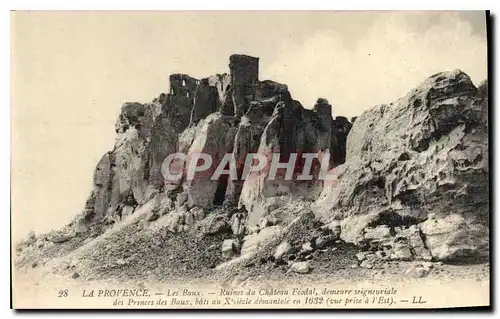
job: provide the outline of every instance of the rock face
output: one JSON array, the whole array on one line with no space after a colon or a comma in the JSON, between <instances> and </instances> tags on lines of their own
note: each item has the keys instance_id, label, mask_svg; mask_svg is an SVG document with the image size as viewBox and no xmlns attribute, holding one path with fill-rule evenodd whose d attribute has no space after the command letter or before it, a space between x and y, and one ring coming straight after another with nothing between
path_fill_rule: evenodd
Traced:
<instances>
[{"instance_id":1,"label":"rock face","mask_svg":"<svg viewBox=\"0 0 500 319\"><path fill-rule=\"evenodd\" d=\"M309 273L311 270L310 266L308 262L304 261L305 262L297 262L292 264L290 268L291 271L294 272L298 273L303 274Z\"/></svg>"},{"instance_id":2,"label":"rock face","mask_svg":"<svg viewBox=\"0 0 500 319\"><path fill-rule=\"evenodd\" d=\"M433 75L403 98L391 104L376 106L350 121L341 116L332 117L332 106L325 98L319 98L313 106L306 108L293 98L286 84L259 79L258 58L234 54L230 59L229 74L217 74L199 80L184 74L171 74L169 93L162 93L150 103L124 103L115 126L117 136L114 148L103 155L94 172L93 187L83 212L61 232L50 233L45 241L30 237L21 249L31 250L36 244L61 246L100 236L112 224L119 223L130 215L142 217L139 230L148 233L148 243L157 236L182 239L183 245L192 245L193 235L220 263L210 262L210 269L239 269L273 262L287 271L305 274L315 270L314 259L337 255L336 250L350 251L355 267L378 270L387 261L415 262L473 260L488 257L489 194L488 183L488 82L476 88L467 75L458 70ZM257 165L256 159L248 156L256 153L266 160L258 170L249 171L247 165ZM178 152L186 158L166 166L165 158ZM333 180L322 180L318 177L325 166L333 176ZM425 271L417 267L408 272L407 276L422 277ZM166 178L165 172L175 168L179 178ZM272 159L278 159L279 168L271 166ZM194 166L205 165L206 169L195 171ZM209 155L209 162L199 156Z\"/></svg>"},{"instance_id":3,"label":"rock face","mask_svg":"<svg viewBox=\"0 0 500 319\"><path fill-rule=\"evenodd\" d=\"M377 106L350 120L342 116L332 117L332 105L323 97L307 108L294 99L286 84L259 79L259 58L233 54L229 59L229 72L197 79L184 74L170 74L170 89L149 103L124 103L115 125L117 135L113 149L105 153L96 166L91 193L82 212L62 229L38 236L32 233L16 247L16 265L42 268L47 260L66 257L78 248L78 263L60 264L68 277L128 280L150 278L161 279L225 277L235 275L245 278L263 271L288 276L319 276L345 270L366 273L391 271L403 267L400 276L419 278L427 276L434 262L478 262L489 258L488 82L475 87L467 75L459 70L435 74L395 103ZM252 153L266 159L256 171L246 169L258 164ZM320 180L324 168L330 171L333 180ZM182 156L172 163L164 161L171 155ZM206 166L201 170L194 170L194 166ZM165 173L178 173L175 178Z\"/></svg>"},{"instance_id":4,"label":"rock face","mask_svg":"<svg viewBox=\"0 0 500 319\"><path fill-rule=\"evenodd\" d=\"M183 185L184 189L187 193L188 197L187 202L189 207L199 206L207 208L212 206L217 200L215 196L220 180L212 180L212 177L224 156L231 151L231 144L226 143L227 137L227 133L231 131L233 118L219 113L213 113L198 124L195 137L187 153L188 161L195 162L197 157L201 154L206 154L210 155L211 161L210 167L206 170L194 173L192 177L188 175ZM224 192L222 192L222 200L224 197Z\"/></svg>"},{"instance_id":5,"label":"rock face","mask_svg":"<svg viewBox=\"0 0 500 319\"><path fill-rule=\"evenodd\" d=\"M443 218L437 219L433 217L419 225L425 238L425 243L428 248L434 257L439 260L458 260L473 256L488 257L488 247L489 243L488 236L488 229L487 225L469 222L464 216L456 214L451 214Z\"/></svg>"},{"instance_id":6,"label":"rock face","mask_svg":"<svg viewBox=\"0 0 500 319\"><path fill-rule=\"evenodd\" d=\"M468 76L459 70L434 74L405 97L388 105L379 105L365 112L357 118L347 138L346 162L334 169L335 180L327 185L312 208L318 218L326 223L332 220L342 220L342 235L345 240L359 243L363 241L363 231L366 227L383 224L393 227L402 225L424 223L419 226L426 238L426 245L435 259L447 260L457 257L470 257L487 254L489 213L488 180L488 107L487 84L483 84L479 90L475 87Z\"/></svg>"},{"instance_id":7,"label":"rock face","mask_svg":"<svg viewBox=\"0 0 500 319\"><path fill-rule=\"evenodd\" d=\"M336 141L336 147L332 148L333 154L333 160L336 165L341 164L345 162L346 150L347 136L350 131L352 127L352 124L356 118L353 118L352 123L349 122L346 117L338 116L333 120L332 127L332 132L335 137Z\"/></svg>"}]
</instances>

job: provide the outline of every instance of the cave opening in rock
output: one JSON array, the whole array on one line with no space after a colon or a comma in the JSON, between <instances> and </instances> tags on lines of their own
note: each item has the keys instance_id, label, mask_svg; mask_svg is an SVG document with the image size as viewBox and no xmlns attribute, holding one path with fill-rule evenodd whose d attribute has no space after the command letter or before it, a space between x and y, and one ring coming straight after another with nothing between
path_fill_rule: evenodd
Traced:
<instances>
[{"instance_id":1,"label":"cave opening in rock","mask_svg":"<svg viewBox=\"0 0 500 319\"><path fill-rule=\"evenodd\" d=\"M219 177L218 181L217 188L214 195L213 202L214 205L222 205L225 199L225 197L228 181L228 176L227 174L223 174Z\"/></svg>"}]
</instances>

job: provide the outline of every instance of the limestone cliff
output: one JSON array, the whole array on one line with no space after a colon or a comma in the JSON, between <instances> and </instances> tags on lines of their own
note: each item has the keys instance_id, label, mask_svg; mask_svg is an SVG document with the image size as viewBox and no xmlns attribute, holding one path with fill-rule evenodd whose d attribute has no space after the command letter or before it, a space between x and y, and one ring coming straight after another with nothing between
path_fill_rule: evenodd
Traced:
<instances>
[{"instance_id":1,"label":"limestone cliff","mask_svg":"<svg viewBox=\"0 0 500 319\"><path fill-rule=\"evenodd\" d=\"M434 74L406 96L391 104L377 106L365 112L357 118L348 136L346 162L334 170L335 178L323 191L313 207L316 216L326 223L336 220L342 221L344 240L358 243L365 239L364 228L381 223L397 226L420 223L427 245L434 257L441 259L449 259L487 253L489 216L488 143L488 106L487 83L482 84L478 90L468 76L459 70Z\"/></svg>"},{"instance_id":2,"label":"limestone cliff","mask_svg":"<svg viewBox=\"0 0 500 319\"><path fill-rule=\"evenodd\" d=\"M380 224L399 227L418 224L428 250L437 259L449 259L487 254L489 213L488 182L488 101L487 82L476 88L467 75L458 70L434 74L403 98L391 104L376 106L349 122L345 117L332 118L332 108L327 100L320 98L312 108L306 108L293 99L286 85L271 81L258 81L258 58L234 54L230 59L230 74L217 75L199 80L180 74L170 76L171 90L149 104L125 103L116 125L118 135L115 148L103 156L96 169L92 194L87 202L85 220L94 223L103 219L119 219L158 194L165 193L171 201L164 214L172 207L210 210L222 205L239 208L238 222L251 234L267 226L289 221L300 214L301 209L291 209L284 215L276 211L291 201L316 201L310 206L319 220L326 224L339 221L342 229L341 236L345 241L363 245L370 228ZM209 170L195 173L193 179L172 182L163 180L161 169L164 158L178 150L190 156L200 153L209 154L213 161ZM269 166L246 179L241 179L246 159L249 153L260 153L269 160L278 153L280 162L288 162L293 153L298 154L291 181L278 174L276 179L269 179ZM334 181L318 181L319 160L315 160L312 167L313 181L301 181L296 179L302 165L300 153L322 153L326 151L331 154L329 166L334 174ZM210 178L224 155L233 154L236 164L237 179L228 178L227 173L215 180Z\"/></svg>"},{"instance_id":3,"label":"limestone cliff","mask_svg":"<svg viewBox=\"0 0 500 319\"><path fill-rule=\"evenodd\" d=\"M127 198L138 204L142 204L157 193L175 191L175 195L187 199L188 209L197 206L207 209L225 202L246 207L258 222L262 214L258 204L267 198L276 196L318 194L321 188L321 182L296 184L289 181L263 182L267 185L254 185L254 181L232 180L226 174L215 181L209 179L225 153L233 153L237 161L239 178L248 153L280 153L285 160L292 153L315 152L329 150L333 152L332 163L340 164L345 156L345 137L350 127L349 121L333 120L331 106L323 98L311 109L307 109L293 99L286 85L267 80L258 81L258 59L243 55L232 55L230 59L230 74L215 75L199 80L184 74L174 74L170 76L170 92L161 95L150 104L127 103L123 106L116 125L117 136L115 148L103 156L96 169L94 187L86 206L85 219L94 222L106 217L115 218L117 210L121 210ZM194 179L177 183L164 180L161 170L164 159L178 150L189 155L201 152L211 155L213 161L211 169L197 174ZM260 177L266 179L265 174Z\"/></svg>"}]
</instances>

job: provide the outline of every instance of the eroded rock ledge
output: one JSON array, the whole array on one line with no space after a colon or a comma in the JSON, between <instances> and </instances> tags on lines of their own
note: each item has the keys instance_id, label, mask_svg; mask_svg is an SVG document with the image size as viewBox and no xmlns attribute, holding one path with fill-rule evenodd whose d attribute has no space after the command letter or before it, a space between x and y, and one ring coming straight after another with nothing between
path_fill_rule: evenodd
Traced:
<instances>
[{"instance_id":1,"label":"eroded rock ledge","mask_svg":"<svg viewBox=\"0 0 500 319\"><path fill-rule=\"evenodd\" d=\"M290 153L318 152L328 150L332 152L331 165L338 165L345 160L345 140L351 125L345 118L332 119L332 106L324 99L318 99L318 103L311 109L306 109L297 101L293 99L286 85L268 80L258 81L258 58L234 54L230 58L230 74L220 74L199 80L184 74L174 74L170 76L170 92L161 95L150 104L125 103L116 125L117 141L114 149L104 155L95 171L94 188L86 205L85 220L91 223L115 215L129 199L141 204L150 199L158 193L167 192L185 200L189 209L196 206L207 209L220 205L225 201L229 204L244 207L258 219L264 214L265 199L279 195L315 197L321 191L322 183L291 183L287 181L266 182L265 175L254 183L230 180L224 175L217 181L210 180L208 172L198 173L194 179L177 183L165 182L161 173L162 162L170 153L181 152L189 155L199 152L210 154L214 160L212 166L216 167L224 154L232 152L237 160L239 177L248 153L280 152L285 159Z\"/></svg>"}]
</instances>

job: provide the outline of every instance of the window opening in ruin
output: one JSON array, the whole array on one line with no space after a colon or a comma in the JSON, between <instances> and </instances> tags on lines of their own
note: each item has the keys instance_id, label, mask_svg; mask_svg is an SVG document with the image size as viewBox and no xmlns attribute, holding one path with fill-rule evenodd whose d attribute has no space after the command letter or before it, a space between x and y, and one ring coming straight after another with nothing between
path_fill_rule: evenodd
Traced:
<instances>
[{"instance_id":1,"label":"window opening in ruin","mask_svg":"<svg viewBox=\"0 0 500 319\"><path fill-rule=\"evenodd\" d=\"M188 91L186 95L189 99L190 96L190 92Z\"/></svg>"},{"instance_id":2,"label":"window opening in ruin","mask_svg":"<svg viewBox=\"0 0 500 319\"><path fill-rule=\"evenodd\" d=\"M182 86L186 86L186 82L183 78L182 82Z\"/></svg>"}]
</instances>

